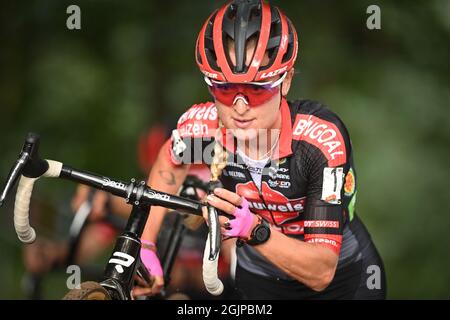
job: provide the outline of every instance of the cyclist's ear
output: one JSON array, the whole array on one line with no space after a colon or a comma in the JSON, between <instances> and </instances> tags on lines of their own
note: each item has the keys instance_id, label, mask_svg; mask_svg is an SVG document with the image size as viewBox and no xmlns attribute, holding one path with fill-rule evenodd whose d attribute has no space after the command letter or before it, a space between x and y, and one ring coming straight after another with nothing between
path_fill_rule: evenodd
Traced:
<instances>
[{"instance_id":1,"label":"cyclist's ear","mask_svg":"<svg viewBox=\"0 0 450 320\"><path fill-rule=\"evenodd\" d=\"M295 70L293 67L291 70L289 70L287 75L285 79L282 84L281 89L282 96L287 96L288 93L290 89Z\"/></svg>"}]
</instances>

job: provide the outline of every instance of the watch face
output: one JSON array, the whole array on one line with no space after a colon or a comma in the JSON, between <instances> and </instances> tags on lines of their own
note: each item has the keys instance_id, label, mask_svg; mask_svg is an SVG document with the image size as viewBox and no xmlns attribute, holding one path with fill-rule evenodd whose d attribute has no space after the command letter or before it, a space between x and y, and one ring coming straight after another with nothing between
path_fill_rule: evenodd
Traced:
<instances>
[{"instance_id":1,"label":"watch face","mask_svg":"<svg viewBox=\"0 0 450 320\"><path fill-rule=\"evenodd\" d=\"M269 237L269 233L270 229L265 226L261 226L256 230L256 234L255 234L257 242L258 241L263 241L265 240Z\"/></svg>"}]
</instances>

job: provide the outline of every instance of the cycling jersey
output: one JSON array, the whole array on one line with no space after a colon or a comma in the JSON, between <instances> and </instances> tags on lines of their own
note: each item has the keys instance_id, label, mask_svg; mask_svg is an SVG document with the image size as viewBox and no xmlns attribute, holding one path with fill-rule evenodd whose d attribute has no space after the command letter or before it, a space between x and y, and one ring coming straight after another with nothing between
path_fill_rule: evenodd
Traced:
<instances>
[{"instance_id":1,"label":"cycling jersey","mask_svg":"<svg viewBox=\"0 0 450 320\"><path fill-rule=\"evenodd\" d=\"M236 150L236 143L231 142L224 129L220 133L220 142L227 152L228 161L219 178L225 188L235 192L248 200L251 211L267 220L274 228L290 237L311 243L315 243L328 247L339 255L339 260L336 277L351 264L363 259L361 253L371 242L370 237L365 228L352 228L356 196L356 172L353 164L352 147L348 132L343 123L336 114L320 103L307 100L289 102L282 98L280 109L282 122L279 142L272 158L264 167L261 179L256 186L248 166ZM168 148L168 155L174 164L210 163L216 132L219 125L217 111L213 103L206 103L193 106L181 116ZM265 278L292 280L289 276L271 263L250 246L245 245L237 250L238 267Z\"/></svg>"}]
</instances>

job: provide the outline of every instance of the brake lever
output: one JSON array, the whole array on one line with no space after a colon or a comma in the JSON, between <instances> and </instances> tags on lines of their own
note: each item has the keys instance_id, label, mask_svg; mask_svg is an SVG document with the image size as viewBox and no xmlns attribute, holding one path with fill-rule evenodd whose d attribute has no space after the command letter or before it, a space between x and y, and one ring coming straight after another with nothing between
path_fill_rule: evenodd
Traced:
<instances>
[{"instance_id":1,"label":"brake lever","mask_svg":"<svg viewBox=\"0 0 450 320\"><path fill-rule=\"evenodd\" d=\"M218 216L219 216L217 211L215 207L208 205L208 215L209 229L208 236L210 240L209 260L215 260L219 254L221 246L221 233L219 220Z\"/></svg>"},{"instance_id":2,"label":"brake lever","mask_svg":"<svg viewBox=\"0 0 450 320\"><path fill-rule=\"evenodd\" d=\"M40 139L38 134L32 133L28 133L18 159L10 171L4 187L1 194L0 199L0 205L1 207L6 198L13 188L19 178L23 174L29 177L38 177L47 171L48 167L48 163L40 158L38 154L39 144Z\"/></svg>"},{"instance_id":3,"label":"brake lever","mask_svg":"<svg viewBox=\"0 0 450 320\"><path fill-rule=\"evenodd\" d=\"M20 156L19 158L11 169L9 173L4 187L1 194L0 199L0 208L3 204L3 203L10 192L15 185L18 179L22 173L24 167L29 159L29 154L26 152L21 152Z\"/></svg>"},{"instance_id":4,"label":"brake lever","mask_svg":"<svg viewBox=\"0 0 450 320\"><path fill-rule=\"evenodd\" d=\"M210 247L209 253L209 260L215 260L219 254L221 246L221 229L219 221L219 210L214 207L210 205L207 205L208 215L208 222L209 230L208 234ZM220 181L210 181L208 188L209 194L213 194L214 189L221 186Z\"/></svg>"}]
</instances>

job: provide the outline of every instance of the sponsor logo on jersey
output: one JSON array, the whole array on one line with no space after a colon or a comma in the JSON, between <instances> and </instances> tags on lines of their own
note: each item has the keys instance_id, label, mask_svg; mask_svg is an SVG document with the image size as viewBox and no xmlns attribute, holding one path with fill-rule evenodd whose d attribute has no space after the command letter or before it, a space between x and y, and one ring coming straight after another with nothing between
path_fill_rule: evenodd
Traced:
<instances>
[{"instance_id":1,"label":"sponsor logo on jersey","mask_svg":"<svg viewBox=\"0 0 450 320\"><path fill-rule=\"evenodd\" d=\"M272 188L278 187L278 181L276 181L269 179L268 182L269 186Z\"/></svg>"},{"instance_id":2,"label":"sponsor logo on jersey","mask_svg":"<svg viewBox=\"0 0 450 320\"><path fill-rule=\"evenodd\" d=\"M244 165L236 163L237 162L227 162L227 166L234 167L241 169L244 169Z\"/></svg>"},{"instance_id":3,"label":"sponsor logo on jersey","mask_svg":"<svg viewBox=\"0 0 450 320\"><path fill-rule=\"evenodd\" d=\"M284 174L279 174L277 173L275 177L278 179L281 179L290 180L290 175Z\"/></svg>"},{"instance_id":4,"label":"sponsor logo on jersey","mask_svg":"<svg viewBox=\"0 0 450 320\"><path fill-rule=\"evenodd\" d=\"M271 212L273 215L274 222L279 225L285 224L287 222L297 218L304 210L306 197L293 199L289 199L281 193L272 189L264 180L261 185L261 192L264 199L264 203L260 198L258 190L253 182L239 183L236 186L236 193L246 198L249 203L250 209L255 213L259 214L268 221L272 221Z\"/></svg>"},{"instance_id":5,"label":"sponsor logo on jersey","mask_svg":"<svg viewBox=\"0 0 450 320\"><path fill-rule=\"evenodd\" d=\"M315 243L327 245L329 246L338 253L342 243L342 235L326 234L306 234L304 238L304 241L310 243Z\"/></svg>"},{"instance_id":6,"label":"sponsor logo on jersey","mask_svg":"<svg viewBox=\"0 0 450 320\"><path fill-rule=\"evenodd\" d=\"M323 244L323 243L331 245L337 247L338 245L336 241L331 239L323 238L312 238L307 240L306 241L306 242L311 243L316 243Z\"/></svg>"},{"instance_id":7,"label":"sponsor logo on jersey","mask_svg":"<svg viewBox=\"0 0 450 320\"><path fill-rule=\"evenodd\" d=\"M196 122L198 123L187 123L182 125L179 130L180 136L185 137L204 137L209 136L209 129L208 125L200 122Z\"/></svg>"},{"instance_id":8,"label":"sponsor logo on jersey","mask_svg":"<svg viewBox=\"0 0 450 320\"><path fill-rule=\"evenodd\" d=\"M225 175L223 176L230 176L234 178L240 179L241 180L245 180L246 178L245 174L241 172L235 171L224 170L221 172Z\"/></svg>"},{"instance_id":9,"label":"sponsor logo on jersey","mask_svg":"<svg viewBox=\"0 0 450 320\"><path fill-rule=\"evenodd\" d=\"M346 196L350 196L354 193L355 189L355 177L352 169L350 169L345 178L344 189L344 193Z\"/></svg>"},{"instance_id":10,"label":"sponsor logo on jersey","mask_svg":"<svg viewBox=\"0 0 450 320\"><path fill-rule=\"evenodd\" d=\"M247 167L247 168L250 173L259 174L260 176L263 172L263 168L256 167L250 166Z\"/></svg>"},{"instance_id":11,"label":"sponsor logo on jersey","mask_svg":"<svg viewBox=\"0 0 450 320\"><path fill-rule=\"evenodd\" d=\"M327 158L329 166L337 166L346 162L346 153L344 140L338 128L333 123L311 115L300 114L302 115L297 115L293 128L293 139L298 140L303 140L318 147Z\"/></svg>"},{"instance_id":12,"label":"sponsor logo on jersey","mask_svg":"<svg viewBox=\"0 0 450 320\"><path fill-rule=\"evenodd\" d=\"M192 107L181 116L178 121L178 124L182 124L188 120L201 121L215 121L218 119L217 110L214 104L210 103L212 104L195 105ZM215 126L217 127L217 123Z\"/></svg>"},{"instance_id":13,"label":"sponsor logo on jersey","mask_svg":"<svg viewBox=\"0 0 450 320\"><path fill-rule=\"evenodd\" d=\"M339 228L339 221L319 220L306 220L308 221L304 221L304 227L307 228Z\"/></svg>"},{"instance_id":14,"label":"sponsor logo on jersey","mask_svg":"<svg viewBox=\"0 0 450 320\"><path fill-rule=\"evenodd\" d=\"M268 183L271 188L277 188L275 187L284 188L290 188L291 184L290 181L280 181L268 179Z\"/></svg>"},{"instance_id":15,"label":"sponsor logo on jersey","mask_svg":"<svg viewBox=\"0 0 450 320\"><path fill-rule=\"evenodd\" d=\"M290 181L280 181L279 183L279 187L282 188L290 188L291 184Z\"/></svg>"}]
</instances>

